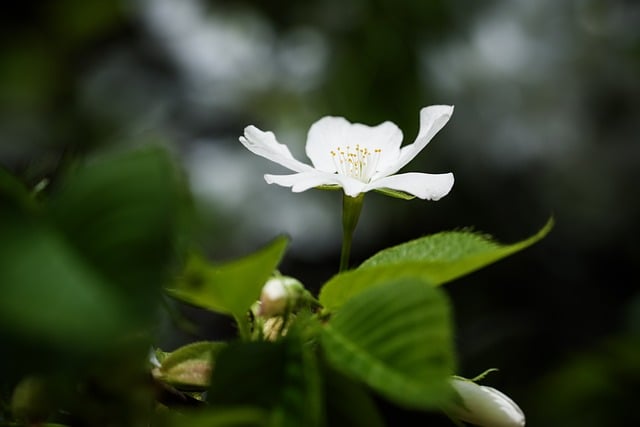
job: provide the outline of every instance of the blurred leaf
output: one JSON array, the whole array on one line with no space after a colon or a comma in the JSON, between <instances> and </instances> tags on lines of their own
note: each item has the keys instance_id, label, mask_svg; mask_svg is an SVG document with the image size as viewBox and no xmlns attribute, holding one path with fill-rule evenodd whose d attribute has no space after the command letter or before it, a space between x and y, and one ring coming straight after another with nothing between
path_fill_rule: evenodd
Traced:
<instances>
[{"instance_id":1,"label":"blurred leaf","mask_svg":"<svg viewBox=\"0 0 640 427\"><path fill-rule=\"evenodd\" d=\"M51 391L45 379L37 376L32 375L22 379L16 386L13 391L11 398L11 413L14 419L22 421L28 424L39 424L48 419L55 409L52 404L52 400L50 397Z\"/></svg>"},{"instance_id":2,"label":"blurred leaf","mask_svg":"<svg viewBox=\"0 0 640 427\"><path fill-rule=\"evenodd\" d=\"M640 365L638 357L640 353L640 341L636 336L622 334L609 337L589 348L582 348L558 365L548 369L531 389L529 402L531 425L555 425L588 427L634 425L640 425L640 413L628 410L636 404L637 389L640 382Z\"/></svg>"},{"instance_id":3,"label":"blurred leaf","mask_svg":"<svg viewBox=\"0 0 640 427\"><path fill-rule=\"evenodd\" d=\"M104 347L120 333L127 320L121 309L121 301L104 278L88 265L76 250L68 245L59 233L34 218L5 210L0 216L0 233L3 245L0 249L0 282L2 286L0 297L0 330L23 341L41 346L53 345L61 350L65 348L78 354Z\"/></svg>"},{"instance_id":4,"label":"blurred leaf","mask_svg":"<svg viewBox=\"0 0 640 427\"><path fill-rule=\"evenodd\" d=\"M132 312L147 316L153 313L156 307L155 301L174 264L183 210L185 189L173 163L165 151L154 147L135 150L97 158L71 171L66 176L50 205L52 215L56 224L87 261L125 296Z\"/></svg>"},{"instance_id":5,"label":"blurred leaf","mask_svg":"<svg viewBox=\"0 0 640 427\"><path fill-rule=\"evenodd\" d=\"M420 409L430 409L442 404L452 396L448 381L454 370L451 327L447 300L442 292L417 280L400 279L371 288L346 302L342 308L332 316L322 335L322 344L328 359L335 368L365 383L391 400L403 406Z\"/></svg>"},{"instance_id":6,"label":"blurred leaf","mask_svg":"<svg viewBox=\"0 0 640 427\"><path fill-rule=\"evenodd\" d=\"M168 383L177 388L183 390L202 390L209 386L211 373L215 363L215 358L220 351L228 345L224 342L216 342L204 341L189 344L179 348L167 355L163 360L160 367L157 371L157 378Z\"/></svg>"},{"instance_id":7,"label":"blurred leaf","mask_svg":"<svg viewBox=\"0 0 640 427\"><path fill-rule=\"evenodd\" d=\"M91 5L81 0L58 0L44 5L50 25L55 29L57 34L64 42L72 45L76 44L81 46L90 42L96 40L117 29L118 25L124 24L124 13L126 9L121 2L98 2Z\"/></svg>"},{"instance_id":8,"label":"blurred leaf","mask_svg":"<svg viewBox=\"0 0 640 427\"><path fill-rule=\"evenodd\" d=\"M199 411L193 411L186 413L173 413L168 417L168 421L159 425L162 427L266 427L268 420L268 413L262 409L249 406L245 407L219 408Z\"/></svg>"},{"instance_id":9,"label":"blurred leaf","mask_svg":"<svg viewBox=\"0 0 640 427\"><path fill-rule=\"evenodd\" d=\"M159 294L163 280L176 255L175 242L178 237L183 187L172 163L162 150L149 148L94 159L69 171L57 182L50 199L40 204L26 188L10 175L0 170L0 234L2 241L0 248L0 345L5 357L0 371L16 378L28 371L67 368L83 371L109 357L123 341L142 338L136 335L142 319L148 320L157 308L155 294ZM110 378L116 378L124 366L110 371ZM144 357L144 352L135 355Z\"/></svg>"},{"instance_id":10,"label":"blurred leaf","mask_svg":"<svg viewBox=\"0 0 640 427\"><path fill-rule=\"evenodd\" d=\"M60 69L60 63L53 52L37 38L27 37L19 37L4 45L0 57L0 105L24 113L32 109L42 108L47 103L58 88L56 82Z\"/></svg>"},{"instance_id":11,"label":"blurred leaf","mask_svg":"<svg viewBox=\"0 0 640 427\"><path fill-rule=\"evenodd\" d=\"M457 231L443 232L417 239L382 251L367 260L357 269L337 274L322 287L319 297L321 304L329 311L337 309L351 297L369 288L393 278L406 277L420 278L426 283L436 286L458 278L481 268L532 245L547 235L553 225L553 219L549 219L543 228L534 235L517 243L505 245L492 240L490 236L467 231Z\"/></svg>"},{"instance_id":12,"label":"blurred leaf","mask_svg":"<svg viewBox=\"0 0 640 427\"><path fill-rule=\"evenodd\" d=\"M365 388L362 383L355 381L328 367L323 370L323 381L325 388L325 393L327 426L373 427L383 427L385 424L379 410Z\"/></svg>"},{"instance_id":13,"label":"blurred leaf","mask_svg":"<svg viewBox=\"0 0 640 427\"><path fill-rule=\"evenodd\" d=\"M212 265L196 254L189 259L182 275L174 285L166 290L169 295L188 303L217 312L232 315L237 318L244 317L252 304L258 300L263 286L276 268L284 253L288 240L284 237L279 237L262 249L246 257L221 265Z\"/></svg>"},{"instance_id":14,"label":"blurred leaf","mask_svg":"<svg viewBox=\"0 0 640 427\"><path fill-rule=\"evenodd\" d=\"M310 348L303 346L301 340L288 337L275 343L267 342L246 342L232 344L220 353L213 375L207 401L214 407L255 406L270 410L269 426L317 426L321 424L322 412L320 385L315 357Z\"/></svg>"},{"instance_id":15,"label":"blurred leaf","mask_svg":"<svg viewBox=\"0 0 640 427\"><path fill-rule=\"evenodd\" d=\"M16 209L18 211L30 211L35 209L36 205L27 187L14 176L0 166L0 209L2 209L0 213L9 209Z\"/></svg>"}]
</instances>

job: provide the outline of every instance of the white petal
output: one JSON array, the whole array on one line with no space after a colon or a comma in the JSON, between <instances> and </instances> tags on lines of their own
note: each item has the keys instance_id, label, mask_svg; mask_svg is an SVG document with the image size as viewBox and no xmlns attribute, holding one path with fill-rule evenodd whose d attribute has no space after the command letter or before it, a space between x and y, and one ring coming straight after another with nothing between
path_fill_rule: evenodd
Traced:
<instances>
[{"instance_id":1,"label":"white petal","mask_svg":"<svg viewBox=\"0 0 640 427\"><path fill-rule=\"evenodd\" d=\"M294 158L286 145L282 144L277 141L273 132L265 132L254 126L247 126L244 131L244 135L239 138L240 142L253 153L279 164L291 170L298 172L306 171L312 169L312 167L301 162Z\"/></svg>"},{"instance_id":2,"label":"white petal","mask_svg":"<svg viewBox=\"0 0 640 427\"><path fill-rule=\"evenodd\" d=\"M312 170L314 171L304 172L288 175L272 175L268 174L264 176L267 183L272 184L272 183L286 187L291 187L293 192L301 192L316 187L324 185L337 185L343 188L345 194L354 197L364 191L365 184L358 180L349 177L336 174Z\"/></svg>"},{"instance_id":3,"label":"white petal","mask_svg":"<svg viewBox=\"0 0 640 427\"><path fill-rule=\"evenodd\" d=\"M267 183L271 184L275 184L286 187L291 187L293 192L301 192L322 185L341 185L335 178L338 175L312 170L314 171L303 172L295 174L285 175L276 175L266 174L264 177Z\"/></svg>"},{"instance_id":4,"label":"white petal","mask_svg":"<svg viewBox=\"0 0 640 427\"><path fill-rule=\"evenodd\" d=\"M416 173L405 173L382 178L372 182L366 186L366 191L381 188L388 188L405 192L422 199L433 200L438 200L448 194L454 183L454 178L452 173L438 174Z\"/></svg>"},{"instance_id":5,"label":"white petal","mask_svg":"<svg viewBox=\"0 0 640 427\"><path fill-rule=\"evenodd\" d=\"M457 406L449 409L450 414L459 419L479 426L492 427L521 427L525 426L525 418L524 414L517 404L507 396L492 387L480 386L472 382L459 379L454 379L450 382L463 401L464 407Z\"/></svg>"},{"instance_id":6,"label":"white petal","mask_svg":"<svg viewBox=\"0 0 640 427\"><path fill-rule=\"evenodd\" d=\"M336 175L338 178L345 194L348 196L355 197L362 193L367 191L365 183L361 181L348 176Z\"/></svg>"},{"instance_id":7,"label":"white petal","mask_svg":"<svg viewBox=\"0 0 640 427\"><path fill-rule=\"evenodd\" d=\"M402 131L393 123L388 121L375 126L369 126L357 123L353 124L341 117L327 116L314 123L309 129L306 146L306 153L316 169L328 172L337 172L332 154L330 153L340 147L345 151L347 146L353 148L359 144L361 148L366 148L370 151L377 149L382 150L378 168L382 167L386 168L391 164L396 163L400 154L400 147L402 140Z\"/></svg>"},{"instance_id":8,"label":"white petal","mask_svg":"<svg viewBox=\"0 0 640 427\"><path fill-rule=\"evenodd\" d=\"M417 155L444 126L448 121L453 113L454 107L443 105L435 105L423 108L420 112L420 129L417 138L413 143L403 147L400 151L400 155L397 163L381 171L381 173L374 176L374 179L379 176L387 176L395 173L407 164Z\"/></svg>"}]
</instances>

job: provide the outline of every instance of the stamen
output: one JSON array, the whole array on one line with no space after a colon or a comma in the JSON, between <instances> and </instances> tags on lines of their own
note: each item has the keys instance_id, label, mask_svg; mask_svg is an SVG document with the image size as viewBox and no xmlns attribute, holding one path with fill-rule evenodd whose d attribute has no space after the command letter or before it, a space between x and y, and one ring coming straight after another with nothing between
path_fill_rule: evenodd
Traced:
<instances>
[{"instance_id":1,"label":"stamen","mask_svg":"<svg viewBox=\"0 0 640 427\"><path fill-rule=\"evenodd\" d=\"M364 182L368 182L376 171L377 165L382 152L381 148L376 148L371 151L367 148L357 144L354 148L348 145L344 147L339 146L330 151L337 173L343 175L350 176Z\"/></svg>"}]
</instances>

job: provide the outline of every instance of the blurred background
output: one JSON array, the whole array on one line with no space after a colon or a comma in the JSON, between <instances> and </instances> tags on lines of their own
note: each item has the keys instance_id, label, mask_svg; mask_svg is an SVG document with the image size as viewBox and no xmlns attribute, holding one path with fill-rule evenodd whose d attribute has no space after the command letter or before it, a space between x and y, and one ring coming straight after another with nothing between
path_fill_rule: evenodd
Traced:
<instances>
[{"instance_id":1,"label":"blurred background","mask_svg":"<svg viewBox=\"0 0 640 427\"><path fill-rule=\"evenodd\" d=\"M339 194L312 190L298 195L264 182L262 174L284 170L242 148L237 138L249 123L274 132L302 161L308 126L326 114L372 125L391 119L403 130L406 144L416 138L419 108L433 104L455 104L453 119L404 171L453 172L457 181L451 193L439 202L403 201L374 194L368 195L354 241L354 264L388 246L447 229L471 227L509 243L534 234L552 214L557 224L547 239L524 252L445 286L454 308L460 375L472 377L489 368L500 368L485 381L512 396L523 407L531 426L613 426L640 422L635 406L640 383L640 295L638 291L640 147L640 3L629 0L512 1L412 0L209 1L203 0L152 0L118 1L45 0L17 3L0 16L0 164L31 185L55 177L72 159L111 149L160 140L181 164L192 191L198 219L198 241L212 259L221 261L247 254L281 233L293 238L281 269L315 290L337 271L341 237ZM399 408L388 408L390 421L402 415ZM177 345L179 339L167 334L165 346Z\"/></svg>"}]
</instances>

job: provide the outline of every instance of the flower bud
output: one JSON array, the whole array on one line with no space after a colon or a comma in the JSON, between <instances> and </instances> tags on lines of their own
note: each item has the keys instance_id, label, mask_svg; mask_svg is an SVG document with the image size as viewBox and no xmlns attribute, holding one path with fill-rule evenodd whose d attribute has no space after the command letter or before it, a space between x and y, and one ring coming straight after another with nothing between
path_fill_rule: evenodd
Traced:
<instances>
[{"instance_id":1,"label":"flower bud","mask_svg":"<svg viewBox=\"0 0 640 427\"><path fill-rule=\"evenodd\" d=\"M283 276L277 276L268 280L264 286L261 293L259 315L267 318L284 314L289 309L293 308L302 296L304 292L304 287L299 281L291 277Z\"/></svg>"},{"instance_id":2,"label":"flower bud","mask_svg":"<svg viewBox=\"0 0 640 427\"><path fill-rule=\"evenodd\" d=\"M487 427L521 427L525 426L525 417L523 411L508 397L499 391L493 388L485 386L481 386L471 381L460 378L453 378L450 383L461 398L461 403L448 408L447 412L452 417L478 426Z\"/></svg>"},{"instance_id":3,"label":"flower bud","mask_svg":"<svg viewBox=\"0 0 640 427\"><path fill-rule=\"evenodd\" d=\"M22 379L15 388L11 400L11 410L12 414L16 419L26 423L35 425L46 420L53 411L51 400L51 391L45 379L39 376L30 375Z\"/></svg>"}]
</instances>

